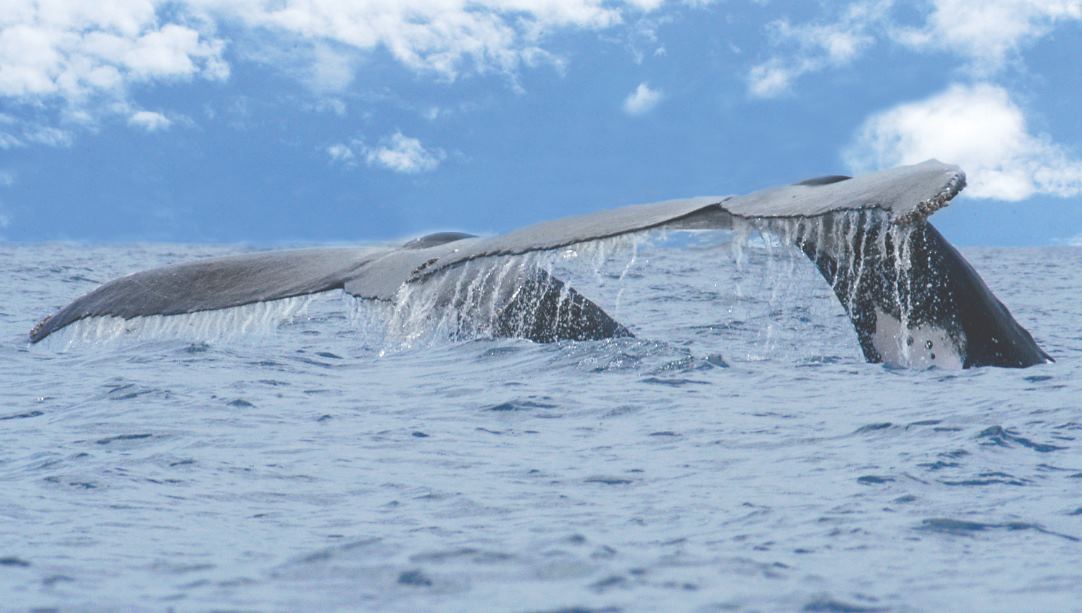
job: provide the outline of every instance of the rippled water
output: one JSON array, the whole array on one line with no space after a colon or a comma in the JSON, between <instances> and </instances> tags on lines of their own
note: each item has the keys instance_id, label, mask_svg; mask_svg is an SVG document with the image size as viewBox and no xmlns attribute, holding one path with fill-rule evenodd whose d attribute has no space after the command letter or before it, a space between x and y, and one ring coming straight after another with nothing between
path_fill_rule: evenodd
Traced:
<instances>
[{"instance_id":1,"label":"rippled water","mask_svg":"<svg viewBox=\"0 0 1082 613\"><path fill-rule=\"evenodd\" d=\"M806 261L749 244L734 266L730 244L709 240L657 239L616 255L588 253L555 264L561 275L636 332L636 339L543 345L513 340L446 340L378 334L379 315L335 296L319 298L277 331L229 335L223 320L171 335L57 339L29 348L25 336L36 320L108 278L156 265L236 250L202 246L0 245L6 297L0 308L0 482L0 592L4 607L315 609L494 611L601 610L1068 610L1082 604L1082 450L1080 249L965 250L983 277L1058 363L1024 370L904 371L864 363L841 309Z\"/></svg>"}]
</instances>

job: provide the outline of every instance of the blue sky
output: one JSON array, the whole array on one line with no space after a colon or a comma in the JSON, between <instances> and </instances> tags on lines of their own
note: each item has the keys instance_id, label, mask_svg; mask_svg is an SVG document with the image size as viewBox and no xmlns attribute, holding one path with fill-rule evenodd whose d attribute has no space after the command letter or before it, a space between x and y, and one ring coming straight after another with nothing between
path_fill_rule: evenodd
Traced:
<instances>
[{"instance_id":1,"label":"blue sky","mask_svg":"<svg viewBox=\"0 0 1082 613\"><path fill-rule=\"evenodd\" d=\"M441 228L493 233L536 221L625 204L694 195L741 193L817 175L860 172L934 157L962 165L970 179L964 197L933 218L949 238L962 245L1082 244L1082 123L1078 119L1082 79L1082 0L964 0L820 2L665 0L98 0L0 0L0 235L4 240L346 242L392 239Z\"/></svg>"}]
</instances>

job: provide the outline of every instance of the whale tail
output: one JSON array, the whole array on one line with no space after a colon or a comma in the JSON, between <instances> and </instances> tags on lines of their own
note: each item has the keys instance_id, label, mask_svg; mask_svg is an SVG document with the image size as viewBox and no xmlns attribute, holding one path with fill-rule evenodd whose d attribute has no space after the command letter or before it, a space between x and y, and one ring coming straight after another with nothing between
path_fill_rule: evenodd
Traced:
<instances>
[{"instance_id":1,"label":"whale tail","mask_svg":"<svg viewBox=\"0 0 1082 613\"><path fill-rule=\"evenodd\" d=\"M33 343L73 323L91 317L133 318L146 316L188 314L341 289L359 299L396 302L403 293L436 277L446 280L453 271L472 288L465 299L449 285L435 295L433 304L488 318L485 331L495 336L518 336L543 342L567 339L586 340L630 335L629 331L591 301L542 270L530 270L513 277L511 283L492 283L491 268L500 257L523 255L654 229L729 229L749 223L793 243L810 258L848 312L867 361L919 367L1028 366L1051 361L963 257L926 219L960 192L966 182L960 168L931 161L856 177L829 176L734 197L702 197L632 206L537 224L500 236L480 238L460 233L437 233L394 248L337 248L261 253L205 260L136 273L107 283L42 321L29 335Z\"/></svg>"},{"instance_id":2,"label":"whale tail","mask_svg":"<svg viewBox=\"0 0 1082 613\"><path fill-rule=\"evenodd\" d=\"M400 299L399 291L408 285L409 275L421 270L449 243L473 237L462 233L441 233L406 243L400 251L383 249L327 248L277 251L205 259L135 273L108 282L40 321L28 335L33 344L78 321L94 318L114 318L125 320L156 316L180 316L278 301L339 289L359 299L394 303ZM514 279L501 279L476 268L452 283L438 285L432 306L465 314L475 330L479 321L486 334L501 337L518 337L543 343L564 340L587 340L631 336L631 332L589 299L542 269L518 270ZM460 285L470 286L470 292L455 292Z\"/></svg>"},{"instance_id":3,"label":"whale tail","mask_svg":"<svg viewBox=\"0 0 1082 613\"><path fill-rule=\"evenodd\" d=\"M967 368L977 366L1025 367L1052 361L998 299L962 255L924 218L901 225L893 225L880 214L866 211L853 214L834 214L817 222L827 227L793 234L795 244L804 252L831 286L855 328L863 354L869 362L915 367Z\"/></svg>"}]
</instances>

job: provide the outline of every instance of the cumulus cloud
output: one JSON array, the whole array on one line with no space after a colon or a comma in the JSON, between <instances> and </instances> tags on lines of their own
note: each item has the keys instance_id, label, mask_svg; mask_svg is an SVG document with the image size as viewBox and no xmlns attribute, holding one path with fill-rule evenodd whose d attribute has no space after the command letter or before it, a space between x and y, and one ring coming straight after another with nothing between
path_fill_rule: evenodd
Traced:
<instances>
[{"instance_id":1,"label":"cumulus cloud","mask_svg":"<svg viewBox=\"0 0 1082 613\"><path fill-rule=\"evenodd\" d=\"M186 5L212 21L237 27L249 34L240 53L254 59L279 66L287 62L292 72L301 63L303 76L317 91L333 93L348 87L372 50L380 50L415 72L451 82L467 74L505 74L516 88L519 70L546 64L562 70L566 60L546 49L546 39L564 31L599 31L622 26L634 36L667 4L676 4L676 0L370 0L365 2L335 0L186 0ZM678 3L695 7L707 6L714 0L683 0ZM289 47L288 56L280 50Z\"/></svg>"},{"instance_id":2,"label":"cumulus cloud","mask_svg":"<svg viewBox=\"0 0 1082 613\"><path fill-rule=\"evenodd\" d=\"M513 77L518 70L546 63L561 66L564 61L543 48L546 37L561 31L607 29L661 9L665 0L272 0L53 0L38 2L0 0L0 101L35 109L50 108L57 126L73 119L88 127L105 114L129 115L135 86L181 80L226 80L230 75L227 50L232 60L262 61L290 71L319 93L332 94L350 87L367 54L381 50L412 71L451 81L469 73L505 73ZM32 142L7 129L0 134L0 149ZM704 4L703 0L684 0L688 4ZM149 125L136 120L131 125L142 127Z\"/></svg>"},{"instance_id":3,"label":"cumulus cloud","mask_svg":"<svg viewBox=\"0 0 1082 613\"><path fill-rule=\"evenodd\" d=\"M174 123L169 118L162 114L157 112L143 110L133 113L128 120L128 124L132 126L142 128L149 132L153 132L167 129Z\"/></svg>"},{"instance_id":4,"label":"cumulus cloud","mask_svg":"<svg viewBox=\"0 0 1082 613\"><path fill-rule=\"evenodd\" d=\"M799 75L811 70L810 65L806 64L801 68L795 68L778 59L773 59L767 62L753 66L750 70L748 76L748 84L749 92L753 97L762 98L773 98L790 91L792 83Z\"/></svg>"},{"instance_id":5,"label":"cumulus cloud","mask_svg":"<svg viewBox=\"0 0 1082 613\"><path fill-rule=\"evenodd\" d=\"M983 72L996 71L1008 59L1026 45L1046 35L1059 23L1082 20L1082 0L982 0L978 5L969 0L936 0L924 26L914 28L897 28L894 33L896 40L920 49L941 49L951 51L967 57L972 66Z\"/></svg>"},{"instance_id":6,"label":"cumulus cloud","mask_svg":"<svg viewBox=\"0 0 1082 613\"><path fill-rule=\"evenodd\" d=\"M183 23L164 21L158 13L167 14L163 3L149 0L129 0L122 2L87 2L80 0L53 0L49 2L7 2L0 14L0 95L20 101L40 101L61 100L74 105L95 96L120 97L130 83L197 77L221 79L228 75L228 67L222 58L224 42Z\"/></svg>"},{"instance_id":7,"label":"cumulus cloud","mask_svg":"<svg viewBox=\"0 0 1082 613\"><path fill-rule=\"evenodd\" d=\"M271 3L263 0L188 0L188 4L217 19L269 33L289 35L300 41L323 46L322 50L338 54L338 59L347 57L342 51L384 49L399 62L415 70L436 73L452 80L465 71L513 70L523 65L533 65L547 56L538 45L544 35L560 28L600 29L619 24L625 11L651 11L661 4L656 0L609 2L602 0L402 0L371 2L357 2L346 0L283 0ZM336 66L327 81L341 80L344 75Z\"/></svg>"},{"instance_id":8,"label":"cumulus cloud","mask_svg":"<svg viewBox=\"0 0 1082 613\"><path fill-rule=\"evenodd\" d=\"M313 89L319 92L338 92L343 91L354 81L357 59L355 55L347 51L336 51L323 44L317 44L313 50L310 74L306 79Z\"/></svg>"},{"instance_id":9,"label":"cumulus cloud","mask_svg":"<svg viewBox=\"0 0 1082 613\"><path fill-rule=\"evenodd\" d=\"M432 171L438 168L447 155L442 149L425 147L419 139L404 135L399 130L382 140L378 146L367 145L363 139L353 139L348 143L335 143L327 147L326 152L332 163L342 165L348 168L356 167L359 158L369 166L406 174L415 174Z\"/></svg>"},{"instance_id":10,"label":"cumulus cloud","mask_svg":"<svg viewBox=\"0 0 1082 613\"><path fill-rule=\"evenodd\" d=\"M623 110L629 115L635 116L644 114L650 111L658 105L665 95L661 90L653 89L645 82L639 84L637 88L626 97L623 103Z\"/></svg>"},{"instance_id":11,"label":"cumulus cloud","mask_svg":"<svg viewBox=\"0 0 1082 613\"><path fill-rule=\"evenodd\" d=\"M350 146L341 143L337 143L329 146L326 151L332 161L348 165L352 163L355 158L355 156Z\"/></svg>"},{"instance_id":12,"label":"cumulus cloud","mask_svg":"<svg viewBox=\"0 0 1082 613\"><path fill-rule=\"evenodd\" d=\"M802 75L831 67L843 66L851 62L874 43L873 31L881 22L891 7L891 0L875 0L853 3L847 7L836 21L795 25L784 19L772 22L768 27L770 38L775 44L793 47L792 54L771 58L752 67L748 75L749 93L756 97L775 97L789 91L794 80Z\"/></svg>"},{"instance_id":13,"label":"cumulus cloud","mask_svg":"<svg viewBox=\"0 0 1082 613\"><path fill-rule=\"evenodd\" d=\"M1082 162L1069 151L1046 136L1030 133L1023 110L1014 103L1004 89L988 84L954 85L943 92L923 100L902 104L872 116L865 121L844 156L849 165L857 172L878 168L915 163L931 158L958 164L966 171L969 186L965 192L973 197L1015 201L1039 194L1067 197L1082 194Z\"/></svg>"},{"instance_id":14,"label":"cumulus cloud","mask_svg":"<svg viewBox=\"0 0 1082 613\"><path fill-rule=\"evenodd\" d=\"M653 12L661 7L664 0L404 0L358 2L347 0L193 0L130 0L94 3L77 0L55 0L39 3L5 3L0 19L0 96L82 95L119 88L131 81L199 77L222 80L230 69L223 56L226 42L217 32L229 26L274 37L284 37L311 50L313 79L317 86L338 90L350 83L355 69L355 52L383 48L405 66L454 78L466 70L510 70L545 59L546 54L538 45L544 36L560 29L602 29L622 23L626 15Z\"/></svg>"},{"instance_id":15,"label":"cumulus cloud","mask_svg":"<svg viewBox=\"0 0 1082 613\"><path fill-rule=\"evenodd\" d=\"M439 167L442 161L446 157L445 152L437 148L429 149L424 147L419 139L406 136L400 132L396 132L377 147L366 147L364 155L366 163L370 166L380 167L400 173L413 174L432 171Z\"/></svg>"},{"instance_id":16,"label":"cumulus cloud","mask_svg":"<svg viewBox=\"0 0 1082 613\"><path fill-rule=\"evenodd\" d=\"M987 77L999 71L1024 48L1052 32L1058 25L1082 21L1082 0L985 0L977 4L972 0L928 0L920 25L903 25L896 20L894 0L861 0L848 5L835 20L796 24L784 19L773 22L768 26L768 35L778 52L750 68L748 74L749 94L758 97L774 97L789 91L796 79L804 75L849 64L878 42L883 41L917 51L947 51L963 58L971 72Z\"/></svg>"}]
</instances>

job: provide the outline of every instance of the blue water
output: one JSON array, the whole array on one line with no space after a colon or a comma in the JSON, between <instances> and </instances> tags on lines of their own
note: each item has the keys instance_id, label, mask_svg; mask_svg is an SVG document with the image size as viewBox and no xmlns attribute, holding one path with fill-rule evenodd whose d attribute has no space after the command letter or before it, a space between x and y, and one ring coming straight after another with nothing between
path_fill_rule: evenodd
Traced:
<instances>
[{"instance_id":1,"label":"blue water","mask_svg":"<svg viewBox=\"0 0 1082 613\"><path fill-rule=\"evenodd\" d=\"M634 330L637 339L544 345L521 341L373 333L380 316L337 296L320 297L278 328L233 335L213 321L186 334L64 337L29 348L25 335L39 318L112 277L152 266L240 249L197 245L0 245L5 298L0 308L0 608L14 608L462 611L1082 610L1082 305L1082 249L971 249L963 252L1057 363L1024 370L910 371L865 364L841 310L805 261L749 244L735 262L725 241L684 243L659 239L630 254L586 254L563 275Z\"/></svg>"}]
</instances>

